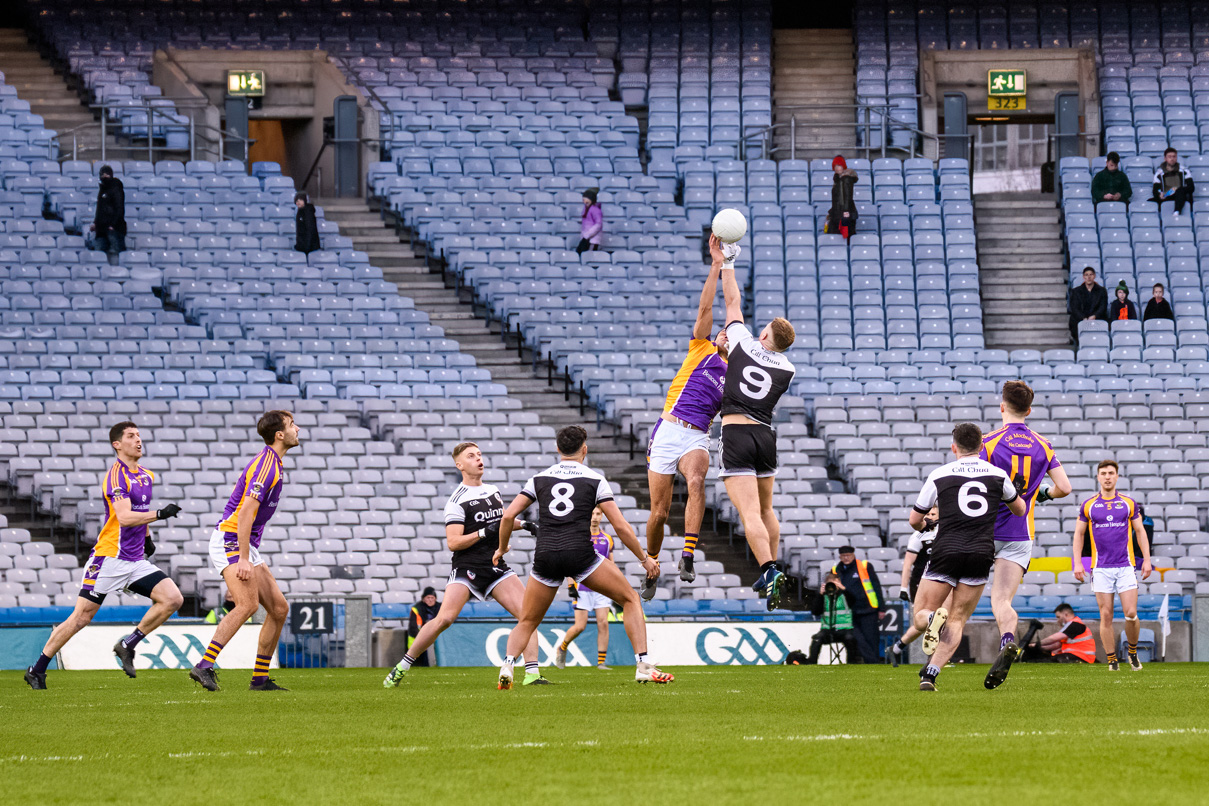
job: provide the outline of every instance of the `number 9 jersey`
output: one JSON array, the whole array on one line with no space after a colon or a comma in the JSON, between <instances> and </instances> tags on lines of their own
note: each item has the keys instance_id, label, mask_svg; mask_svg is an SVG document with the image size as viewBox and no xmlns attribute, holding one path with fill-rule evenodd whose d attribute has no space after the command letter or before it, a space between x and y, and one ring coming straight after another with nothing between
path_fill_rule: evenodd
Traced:
<instances>
[{"instance_id":1,"label":"number 9 jersey","mask_svg":"<svg viewBox=\"0 0 1209 806\"><path fill-rule=\"evenodd\" d=\"M729 354L720 415L739 414L763 424L771 426L776 405L781 397L788 389L797 370L784 354L767 350L742 322L733 322L727 326Z\"/></svg>"},{"instance_id":2,"label":"number 9 jersey","mask_svg":"<svg viewBox=\"0 0 1209 806\"><path fill-rule=\"evenodd\" d=\"M580 583L605 560L596 552L591 535L591 515L597 505L614 499L612 490L604 476L578 462L564 461L541 471L526 482L520 494L538 504L540 529L536 541L531 576L547 586L558 588L568 576Z\"/></svg>"}]
</instances>

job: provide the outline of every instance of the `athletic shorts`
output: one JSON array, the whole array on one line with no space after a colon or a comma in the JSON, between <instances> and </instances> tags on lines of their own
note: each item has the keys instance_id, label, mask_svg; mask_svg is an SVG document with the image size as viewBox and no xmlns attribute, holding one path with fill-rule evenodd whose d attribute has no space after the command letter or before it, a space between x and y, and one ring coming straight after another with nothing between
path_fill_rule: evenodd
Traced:
<instances>
[{"instance_id":1,"label":"athletic shorts","mask_svg":"<svg viewBox=\"0 0 1209 806\"><path fill-rule=\"evenodd\" d=\"M216 529L211 534L208 551L212 567L221 575L228 566L237 563L239 559L239 551L237 534L233 532L227 532ZM256 546L249 546L249 560L252 566L265 564Z\"/></svg>"},{"instance_id":2,"label":"athletic shorts","mask_svg":"<svg viewBox=\"0 0 1209 806\"><path fill-rule=\"evenodd\" d=\"M968 554L938 555L934 554L930 557L922 578L937 581L955 587L960 584L972 587L986 584L993 564L993 557Z\"/></svg>"},{"instance_id":3,"label":"athletic shorts","mask_svg":"<svg viewBox=\"0 0 1209 806\"><path fill-rule=\"evenodd\" d=\"M530 572L530 577L551 588L559 588L567 578L572 578L578 583L590 576L606 559L588 546L586 552L554 552L535 556Z\"/></svg>"},{"instance_id":4,"label":"athletic shorts","mask_svg":"<svg viewBox=\"0 0 1209 806\"><path fill-rule=\"evenodd\" d=\"M773 477L778 473L776 432L769 426L750 424L730 424L722 426L720 441L720 453L721 459L719 477L724 478L731 476L755 476L759 478Z\"/></svg>"},{"instance_id":5,"label":"athletic shorts","mask_svg":"<svg viewBox=\"0 0 1209 806\"><path fill-rule=\"evenodd\" d=\"M145 559L128 561L114 557L90 555L85 565L79 596L100 605L108 594L125 590L149 598L152 590L162 580L168 578L166 574L154 564Z\"/></svg>"},{"instance_id":6,"label":"athletic shorts","mask_svg":"<svg viewBox=\"0 0 1209 806\"><path fill-rule=\"evenodd\" d=\"M606 596L581 586L579 589L578 598L575 603L575 609L591 612L601 608L609 609L613 601Z\"/></svg>"},{"instance_id":7,"label":"athletic shorts","mask_svg":"<svg viewBox=\"0 0 1209 806\"><path fill-rule=\"evenodd\" d=\"M995 540L995 560L1005 559L1018 565L1027 571L1030 563L1033 541L1029 540Z\"/></svg>"},{"instance_id":8,"label":"athletic shorts","mask_svg":"<svg viewBox=\"0 0 1209 806\"><path fill-rule=\"evenodd\" d=\"M451 571L446 585L460 584L466 587L474 598L480 601L485 601L495 587L506 578L516 576L515 572L506 566L487 569L481 568L464 568L454 567Z\"/></svg>"},{"instance_id":9,"label":"athletic shorts","mask_svg":"<svg viewBox=\"0 0 1209 806\"><path fill-rule=\"evenodd\" d=\"M659 419L651 432L647 452L647 470L663 475L676 475L680 459L693 451L702 450L708 454L710 447L709 433Z\"/></svg>"},{"instance_id":10,"label":"athletic shorts","mask_svg":"<svg viewBox=\"0 0 1209 806\"><path fill-rule=\"evenodd\" d=\"M1138 586L1137 576L1133 567L1102 568L1098 567L1092 570L1092 577L1093 593L1117 594L1130 590L1136 590Z\"/></svg>"}]
</instances>

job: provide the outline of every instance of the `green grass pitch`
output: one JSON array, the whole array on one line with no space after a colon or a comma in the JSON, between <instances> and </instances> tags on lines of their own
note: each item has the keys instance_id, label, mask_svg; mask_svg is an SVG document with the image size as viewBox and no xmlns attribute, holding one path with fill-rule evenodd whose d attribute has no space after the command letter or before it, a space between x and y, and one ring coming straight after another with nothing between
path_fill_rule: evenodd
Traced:
<instances>
[{"instance_id":1,"label":"green grass pitch","mask_svg":"<svg viewBox=\"0 0 1209 806\"><path fill-rule=\"evenodd\" d=\"M50 672L48 692L31 692L16 671L0 673L0 804L408 804L692 804L702 806L759 802L1016 804L1110 802L1209 803L1209 668L1204 664L1149 664L1142 673L1072 666L1018 666L1005 686L991 693L982 688L985 665L945 669L936 694L920 693L910 667L700 667L673 669L678 679L669 686L637 685L630 670L545 670L556 686L496 691L494 669L415 669L396 691L381 688L385 670L281 670L274 674L290 693L265 694L246 691L249 671L222 672L223 692L202 692L181 672L141 672L136 681L115 672Z\"/></svg>"}]
</instances>

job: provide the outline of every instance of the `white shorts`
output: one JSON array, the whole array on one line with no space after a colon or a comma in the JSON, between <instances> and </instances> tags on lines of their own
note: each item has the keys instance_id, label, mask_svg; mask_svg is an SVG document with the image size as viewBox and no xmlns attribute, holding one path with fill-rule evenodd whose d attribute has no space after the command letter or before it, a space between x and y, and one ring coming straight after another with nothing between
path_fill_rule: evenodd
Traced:
<instances>
[{"instance_id":1,"label":"white shorts","mask_svg":"<svg viewBox=\"0 0 1209 806\"><path fill-rule=\"evenodd\" d=\"M708 455L710 448L710 440L708 432L698 430L660 419L652 431L648 445L647 458L647 467L649 471L663 475L676 475L679 462L685 455L697 450L704 450Z\"/></svg>"},{"instance_id":2,"label":"white shorts","mask_svg":"<svg viewBox=\"0 0 1209 806\"><path fill-rule=\"evenodd\" d=\"M1138 586L1137 576L1133 567L1103 568L1097 567L1092 570L1093 593L1117 594L1130 590L1136 590Z\"/></svg>"},{"instance_id":3,"label":"white shorts","mask_svg":"<svg viewBox=\"0 0 1209 806\"><path fill-rule=\"evenodd\" d=\"M612 601L607 596L585 588L580 587L577 599L575 603L575 609L589 612L604 608L605 609L610 608Z\"/></svg>"},{"instance_id":4,"label":"white shorts","mask_svg":"<svg viewBox=\"0 0 1209 806\"><path fill-rule=\"evenodd\" d=\"M236 533L222 531L216 528L210 536L208 552L212 567L221 575L228 566L237 563L239 558L238 541ZM252 566L265 564L256 546L249 546L249 560Z\"/></svg>"},{"instance_id":5,"label":"white shorts","mask_svg":"<svg viewBox=\"0 0 1209 806\"><path fill-rule=\"evenodd\" d=\"M150 597L150 588L146 585L138 585L139 581L155 576L154 584L166 576L162 570L146 559L132 561L109 557L90 556L86 563L82 578L80 596L98 603L108 594L130 589L134 593Z\"/></svg>"},{"instance_id":6,"label":"white shorts","mask_svg":"<svg viewBox=\"0 0 1209 806\"><path fill-rule=\"evenodd\" d=\"M1004 559L1017 564L1027 571L1030 563L1033 541L1029 540L995 540L995 560Z\"/></svg>"}]
</instances>

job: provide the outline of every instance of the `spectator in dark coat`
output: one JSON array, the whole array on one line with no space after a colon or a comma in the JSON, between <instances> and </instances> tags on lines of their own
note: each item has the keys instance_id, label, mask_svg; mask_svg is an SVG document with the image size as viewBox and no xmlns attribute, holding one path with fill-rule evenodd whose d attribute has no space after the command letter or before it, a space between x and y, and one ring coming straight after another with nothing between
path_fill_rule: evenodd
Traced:
<instances>
[{"instance_id":1,"label":"spectator in dark coat","mask_svg":"<svg viewBox=\"0 0 1209 806\"><path fill-rule=\"evenodd\" d=\"M866 561L856 559L854 546L842 546L839 550L839 562L831 568L831 572L837 575L851 611L857 648L865 663L880 663L879 621L885 616L883 591L875 569Z\"/></svg>"},{"instance_id":2,"label":"spectator in dark coat","mask_svg":"<svg viewBox=\"0 0 1209 806\"><path fill-rule=\"evenodd\" d=\"M434 587L425 587L420 601L411 608L408 629L407 645L409 650L415 638L423 625L435 617L439 613L440 607ZM413 666L430 666L432 658L430 649L417 658Z\"/></svg>"},{"instance_id":3,"label":"spectator in dark coat","mask_svg":"<svg viewBox=\"0 0 1209 806\"><path fill-rule=\"evenodd\" d=\"M100 184L98 194L94 222L91 228L94 234L93 241L93 248L107 253L110 264L116 264L120 253L125 251L125 239L127 232L127 225L125 220L124 191L123 183L114 176L113 169L108 165L102 165L99 174Z\"/></svg>"},{"instance_id":4,"label":"spectator in dark coat","mask_svg":"<svg viewBox=\"0 0 1209 806\"><path fill-rule=\"evenodd\" d=\"M1138 320L1137 310L1134 304L1129 298L1129 288L1123 279L1118 285L1115 291L1116 298L1110 306L1109 317L1110 321L1123 320Z\"/></svg>"},{"instance_id":5,"label":"spectator in dark coat","mask_svg":"<svg viewBox=\"0 0 1209 806\"><path fill-rule=\"evenodd\" d=\"M856 172L848 168L842 155L837 155L832 162L833 174L832 203L827 216L826 232L840 234L846 239L855 233L858 213L854 197L854 186L859 179Z\"/></svg>"},{"instance_id":6,"label":"spectator in dark coat","mask_svg":"<svg viewBox=\"0 0 1209 806\"><path fill-rule=\"evenodd\" d=\"M299 191L294 198L296 209L296 239L295 250L306 254L320 250L321 246L314 205L309 203L307 195Z\"/></svg>"},{"instance_id":7,"label":"spectator in dark coat","mask_svg":"<svg viewBox=\"0 0 1209 806\"><path fill-rule=\"evenodd\" d=\"M1092 200L1096 204L1106 201L1119 201L1129 204L1132 192L1131 184L1125 172L1119 169L1120 157L1116 152L1110 152L1106 159L1106 167L1095 175L1092 181L1091 190Z\"/></svg>"},{"instance_id":8,"label":"spectator in dark coat","mask_svg":"<svg viewBox=\"0 0 1209 806\"><path fill-rule=\"evenodd\" d=\"M1174 321L1174 314L1171 305L1164 297L1165 287L1160 283L1156 283L1153 288L1153 298L1146 303L1143 315L1143 322L1153 319L1166 319Z\"/></svg>"},{"instance_id":9,"label":"spectator in dark coat","mask_svg":"<svg viewBox=\"0 0 1209 806\"><path fill-rule=\"evenodd\" d=\"M1098 319L1108 321L1108 298L1104 287L1095 282L1096 274L1094 267L1086 267L1083 272L1083 283L1074 287L1069 294L1068 308L1070 315L1070 329L1073 341L1078 342L1078 322Z\"/></svg>"}]
</instances>

